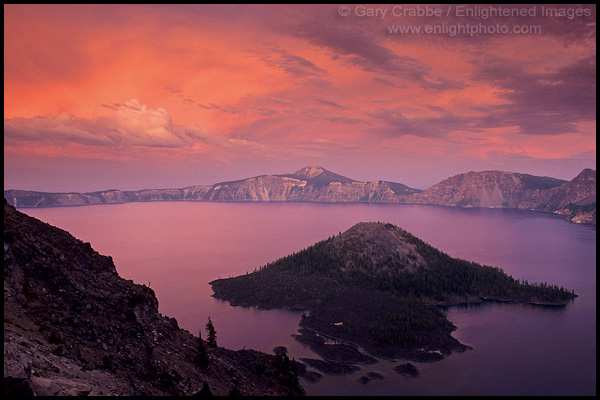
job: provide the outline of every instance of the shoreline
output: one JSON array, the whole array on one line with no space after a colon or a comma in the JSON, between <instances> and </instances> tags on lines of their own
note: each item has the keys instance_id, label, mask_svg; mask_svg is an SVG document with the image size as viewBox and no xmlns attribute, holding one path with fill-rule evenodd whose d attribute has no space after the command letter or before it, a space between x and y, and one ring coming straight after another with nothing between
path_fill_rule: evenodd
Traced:
<instances>
[{"instance_id":1,"label":"shoreline","mask_svg":"<svg viewBox=\"0 0 600 400\"><path fill-rule=\"evenodd\" d=\"M431 343L419 346L409 346L400 350L396 350L394 354L388 355L370 351L356 342L343 339L327 334L305 324L303 326L302 319L299 323L299 334L292 335L294 339L306 346L325 361L343 364L372 364L369 360L358 361L342 357L343 350L337 352L331 347L331 350L323 351L325 346L346 346L346 349L350 348L355 353L377 360L385 360L391 362L397 362L401 360L420 362L433 362L440 361L454 352L463 352L473 348L462 343L450 336L457 343L449 349L424 350L433 347ZM556 302L548 303L510 299L496 299L483 296L477 296L468 301L455 302L451 301L443 304L433 304L443 309L447 308L474 305L481 305L487 303L521 304L539 307L566 307L573 299L566 303ZM334 344L324 343L326 342L315 338L322 337L337 343Z\"/></svg>"}]
</instances>

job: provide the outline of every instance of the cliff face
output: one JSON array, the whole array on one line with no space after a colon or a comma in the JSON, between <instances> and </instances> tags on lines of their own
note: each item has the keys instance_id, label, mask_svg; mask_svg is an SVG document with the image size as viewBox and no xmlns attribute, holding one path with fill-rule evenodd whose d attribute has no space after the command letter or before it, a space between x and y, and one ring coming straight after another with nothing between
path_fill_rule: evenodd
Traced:
<instances>
[{"instance_id":1,"label":"cliff face","mask_svg":"<svg viewBox=\"0 0 600 400\"><path fill-rule=\"evenodd\" d=\"M450 206L473 207L497 207L528 208L532 204L538 203L542 199L540 194L549 189L565 183L565 181L553 178L541 177L508 172L494 171L485 171L483 172L471 172L453 176L425 190L414 198L414 202L424 204L433 204Z\"/></svg>"},{"instance_id":2,"label":"cliff face","mask_svg":"<svg viewBox=\"0 0 600 400\"><path fill-rule=\"evenodd\" d=\"M148 201L177 201L181 200L198 201L279 201L322 202L389 202L393 203L404 202L405 195L418 193L420 191L398 183L381 181L373 182L358 182L318 167L306 167L292 174L278 175L264 175L237 181L217 183L211 186L192 186L180 189L150 189L138 191L124 191L114 190L85 193L51 193L17 190L6 190L5 195L11 205L24 208L35 207L73 206Z\"/></svg>"},{"instance_id":3,"label":"cliff face","mask_svg":"<svg viewBox=\"0 0 600 400\"><path fill-rule=\"evenodd\" d=\"M32 191L16 190L8 190L3 193L11 206L27 208L59 207L60 206L78 206L102 204L119 204L129 202L162 201L195 200L201 198L201 193L204 193L209 188L199 187L182 189L150 189L138 191L129 191L111 190L86 193L53 193Z\"/></svg>"},{"instance_id":4,"label":"cliff face","mask_svg":"<svg viewBox=\"0 0 600 400\"><path fill-rule=\"evenodd\" d=\"M110 257L100 255L92 249L89 243L83 243L66 232L20 213L4 201L4 394L69 395L185 395L199 392L205 381L214 395L226 395L235 389L245 395L273 395L304 394L296 380L274 368L275 356L253 351L233 351L217 347L207 347L209 362L208 367L199 367L196 361L199 339L188 332L179 328L175 319L162 316L158 311L158 302L151 288L120 278Z\"/></svg>"},{"instance_id":5,"label":"cliff face","mask_svg":"<svg viewBox=\"0 0 600 400\"><path fill-rule=\"evenodd\" d=\"M591 169L585 169L571 181L567 181L546 177L541 177L517 173L495 171L471 172L451 177L429 188L407 200L412 203L467 207L501 207L525 209L563 214L571 221L578 222L595 223L596 171Z\"/></svg>"},{"instance_id":6,"label":"cliff face","mask_svg":"<svg viewBox=\"0 0 600 400\"><path fill-rule=\"evenodd\" d=\"M590 205L596 202L596 171L591 169L585 169L576 177L570 181L546 191L538 209L545 211L561 210L572 204L580 206Z\"/></svg>"},{"instance_id":7,"label":"cliff face","mask_svg":"<svg viewBox=\"0 0 600 400\"><path fill-rule=\"evenodd\" d=\"M403 202L403 195L397 193L402 185L382 181L376 182L355 182L317 181L313 182L296 178L283 176L263 176L236 182L219 184L212 187L202 200L207 201L279 201L302 202L385 202L396 203ZM417 193L417 189L403 188L408 193Z\"/></svg>"},{"instance_id":8,"label":"cliff face","mask_svg":"<svg viewBox=\"0 0 600 400\"><path fill-rule=\"evenodd\" d=\"M453 176L423 191L411 188L403 184L385 181L359 182L318 167L306 167L292 174L278 175L264 175L237 181L220 183L210 186L193 186L180 189L152 189L137 191L121 191L115 190L87 193L49 193L15 190L4 191L9 203L18 207L43 207L119 203L139 201L278 201L301 202L366 202L427 204L466 207L501 207L527 209L564 214L570 221L595 223L596 170L586 169L571 181L525 174L499 171L472 172Z\"/></svg>"}]
</instances>

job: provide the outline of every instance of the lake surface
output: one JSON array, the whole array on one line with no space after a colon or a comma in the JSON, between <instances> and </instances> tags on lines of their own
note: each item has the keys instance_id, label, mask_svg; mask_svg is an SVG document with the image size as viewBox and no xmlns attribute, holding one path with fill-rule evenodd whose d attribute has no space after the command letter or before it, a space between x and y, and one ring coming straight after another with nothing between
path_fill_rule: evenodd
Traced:
<instances>
[{"instance_id":1,"label":"lake surface","mask_svg":"<svg viewBox=\"0 0 600 400\"><path fill-rule=\"evenodd\" d=\"M452 256L502 268L508 275L531 282L546 282L574 290L580 296L565 307L558 308L511 304L488 303L478 306L451 307L444 312L458 328L452 335L474 349L452 355L437 363L415 363L422 375L417 379L400 376L391 369L399 362L381 361L351 375L323 377L318 383L301 382L308 395L596 395L596 227L568 223L555 215L518 210L494 209L470 209L417 205L289 203L225 203L157 202L39 209L21 209L25 213L66 230L102 254L112 256L120 276L149 286L157 293L160 313L177 319L181 327L206 339L205 323L210 315L216 329L218 345L233 349L251 348L271 353L274 346L287 346L290 358L319 358L291 337L297 330L302 312L233 307L227 303L213 298L209 282L220 277L237 276L346 230L358 222L377 221L393 223ZM381 372L386 378L362 384L357 380L369 371Z\"/></svg>"}]
</instances>

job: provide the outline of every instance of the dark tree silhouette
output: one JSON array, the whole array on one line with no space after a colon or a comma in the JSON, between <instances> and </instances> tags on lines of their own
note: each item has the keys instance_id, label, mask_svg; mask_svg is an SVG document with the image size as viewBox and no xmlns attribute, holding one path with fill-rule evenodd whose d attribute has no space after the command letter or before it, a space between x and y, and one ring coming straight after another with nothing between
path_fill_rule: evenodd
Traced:
<instances>
[{"instance_id":1,"label":"dark tree silhouette","mask_svg":"<svg viewBox=\"0 0 600 400\"><path fill-rule=\"evenodd\" d=\"M217 343L216 339L217 339L216 331L213 324L211 319L209 315L208 320L208 321L206 325L206 329L208 333L208 336L207 341L208 345L212 347L217 347Z\"/></svg>"},{"instance_id":2,"label":"dark tree silhouette","mask_svg":"<svg viewBox=\"0 0 600 400\"><path fill-rule=\"evenodd\" d=\"M203 368L207 367L209 363L209 360L206 348L203 340L201 336L201 331L200 329L199 336L199 341L197 349L197 354L196 361L199 366Z\"/></svg>"},{"instance_id":3,"label":"dark tree silhouette","mask_svg":"<svg viewBox=\"0 0 600 400\"><path fill-rule=\"evenodd\" d=\"M212 397L213 395L211 391L207 381L204 381L202 388L197 394L197 396L208 396Z\"/></svg>"}]
</instances>

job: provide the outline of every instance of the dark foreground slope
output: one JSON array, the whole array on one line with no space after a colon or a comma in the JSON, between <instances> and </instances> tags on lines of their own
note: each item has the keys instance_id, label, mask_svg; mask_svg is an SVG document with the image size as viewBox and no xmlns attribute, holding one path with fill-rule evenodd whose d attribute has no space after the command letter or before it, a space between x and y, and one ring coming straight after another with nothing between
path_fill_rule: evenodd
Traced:
<instances>
[{"instance_id":1,"label":"dark foreground slope","mask_svg":"<svg viewBox=\"0 0 600 400\"><path fill-rule=\"evenodd\" d=\"M186 395L199 393L205 381L214 395L226 395L233 391L245 395L283 395L304 393L292 368L285 369L279 358L252 350L234 351L218 347L207 347L209 362L207 367L197 366L198 338L179 328L175 319L158 314L158 302L151 288L120 278L110 257L99 255L89 244L72 237L69 233L22 214L4 201L4 394L67 395Z\"/></svg>"},{"instance_id":2,"label":"dark foreground slope","mask_svg":"<svg viewBox=\"0 0 600 400\"><path fill-rule=\"evenodd\" d=\"M356 343L373 355L389 358L403 357L416 360L437 359L453 351L466 349L450 335L455 328L437 306L462 303L481 302L486 299L562 306L575 297L575 293L547 284L532 285L517 281L497 268L453 258L392 224L372 223L359 223L345 232L269 264L250 274L211 282L215 296L229 301L234 305L268 308L300 308L312 311L300 321L303 327L346 341Z\"/></svg>"}]
</instances>

